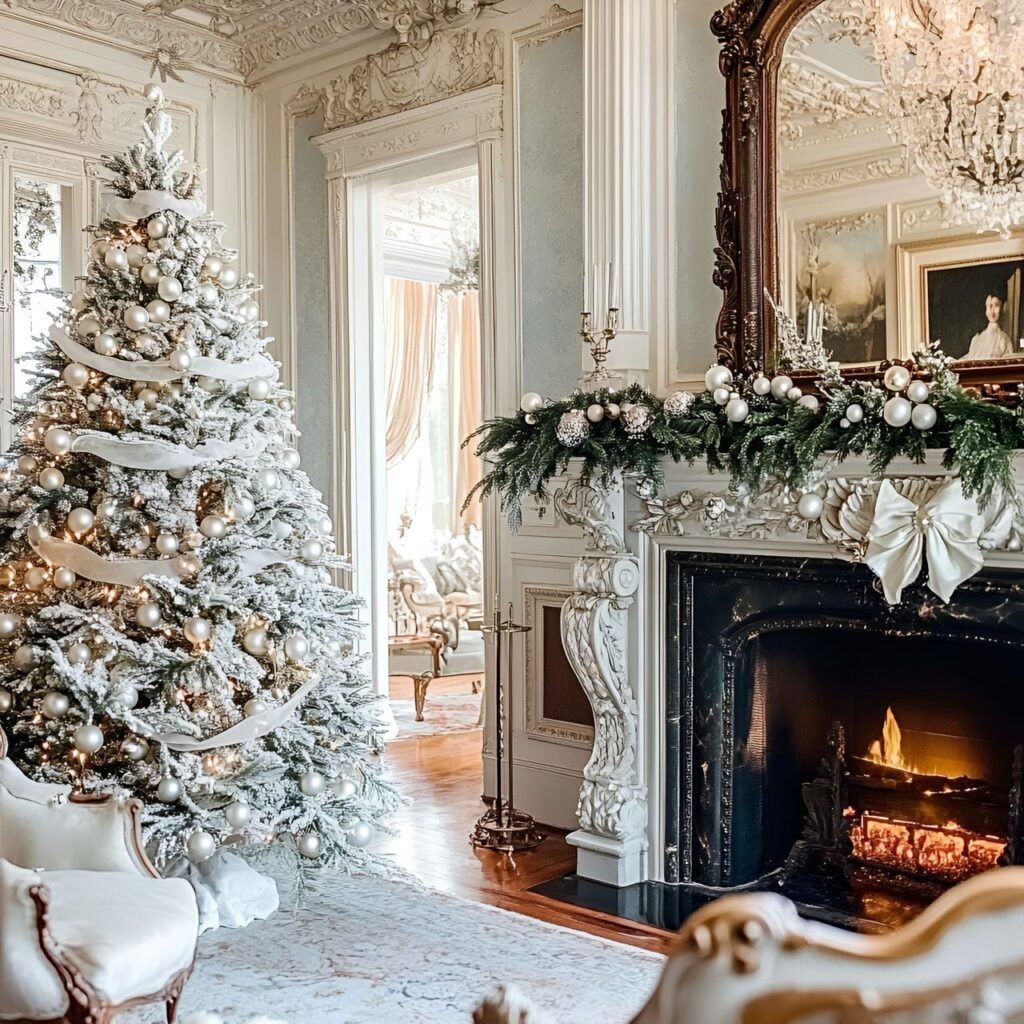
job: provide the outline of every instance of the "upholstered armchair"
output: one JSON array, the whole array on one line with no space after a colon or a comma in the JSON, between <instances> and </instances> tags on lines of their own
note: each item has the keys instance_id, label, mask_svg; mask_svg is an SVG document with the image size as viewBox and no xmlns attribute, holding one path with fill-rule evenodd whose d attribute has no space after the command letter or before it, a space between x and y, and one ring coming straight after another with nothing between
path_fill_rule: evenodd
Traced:
<instances>
[{"instance_id":1,"label":"upholstered armchair","mask_svg":"<svg viewBox=\"0 0 1024 1024\"><path fill-rule=\"evenodd\" d=\"M7 737L0 729L0 1021L4 1024L107 1024L119 1010L158 1001L165 1002L168 1021L173 1022L180 994L193 966L199 915L191 885L182 879L162 879L145 855L140 837L138 801L72 793L67 787L36 783L26 778L7 756Z\"/></svg>"}]
</instances>

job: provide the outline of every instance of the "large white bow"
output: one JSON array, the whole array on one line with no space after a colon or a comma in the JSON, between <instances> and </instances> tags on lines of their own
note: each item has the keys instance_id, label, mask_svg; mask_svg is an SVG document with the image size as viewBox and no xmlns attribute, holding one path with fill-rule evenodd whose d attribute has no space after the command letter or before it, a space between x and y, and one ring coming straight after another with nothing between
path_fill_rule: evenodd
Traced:
<instances>
[{"instance_id":1,"label":"large white bow","mask_svg":"<svg viewBox=\"0 0 1024 1024\"><path fill-rule=\"evenodd\" d=\"M957 586L978 572L983 567L983 556L979 543L984 527L984 521L974 500L964 497L960 480L954 479L940 487L930 500L920 505L899 493L889 480L883 481L877 495L873 521L867 535L868 543L865 561L881 580L885 596L890 605L899 603L903 589L914 581L921 571L926 552L928 565L928 587L944 601L948 601Z\"/></svg>"}]
</instances>

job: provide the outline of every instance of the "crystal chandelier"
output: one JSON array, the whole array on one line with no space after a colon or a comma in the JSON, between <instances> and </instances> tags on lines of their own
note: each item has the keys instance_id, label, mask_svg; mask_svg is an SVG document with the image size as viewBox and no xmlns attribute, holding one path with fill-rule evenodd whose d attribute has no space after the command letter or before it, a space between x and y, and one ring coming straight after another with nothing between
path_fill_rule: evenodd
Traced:
<instances>
[{"instance_id":1,"label":"crystal chandelier","mask_svg":"<svg viewBox=\"0 0 1024 1024\"><path fill-rule=\"evenodd\" d=\"M1024 222L1024 17L1024 0L875 0L875 50L888 97L890 134L906 147L909 156L939 194L948 222L975 225L979 231L996 230L1005 238L1013 226Z\"/></svg>"}]
</instances>

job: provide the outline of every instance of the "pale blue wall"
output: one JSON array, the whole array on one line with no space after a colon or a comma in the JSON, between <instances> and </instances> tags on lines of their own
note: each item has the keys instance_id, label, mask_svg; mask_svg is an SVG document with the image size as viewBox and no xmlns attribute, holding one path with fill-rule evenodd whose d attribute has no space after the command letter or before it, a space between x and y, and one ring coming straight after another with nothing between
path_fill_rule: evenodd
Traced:
<instances>
[{"instance_id":1,"label":"pale blue wall","mask_svg":"<svg viewBox=\"0 0 1024 1024\"><path fill-rule=\"evenodd\" d=\"M295 289L293 297L296 326L295 344L297 368L295 385L297 423L301 434L298 443L304 469L317 489L326 494L330 478L330 440L327 434L331 420L331 366L329 346L328 213L324 158L308 138L323 131L322 114L296 120L294 127L293 170L293 230L295 257ZM278 267L270 272L285 273L287 268Z\"/></svg>"},{"instance_id":2,"label":"pale blue wall","mask_svg":"<svg viewBox=\"0 0 1024 1024\"><path fill-rule=\"evenodd\" d=\"M677 109L677 216L678 220L677 275L677 323L675 344L681 371L703 373L714 359L714 326L721 306L721 292L712 282L715 240L714 221L719 181L721 114L725 101L725 82L718 69L718 44L708 25L713 13L722 6L722 0L685 0L677 5L677 50L676 73Z\"/></svg>"},{"instance_id":3,"label":"pale blue wall","mask_svg":"<svg viewBox=\"0 0 1024 1024\"><path fill-rule=\"evenodd\" d=\"M583 231L583 31L579 27L538 45L521 48L519 68L519 175L522 311L522 347L523 389L555 397L569 394L581 373L582 353L577 331L582 291Z\"/></svg>"}]
</instances>

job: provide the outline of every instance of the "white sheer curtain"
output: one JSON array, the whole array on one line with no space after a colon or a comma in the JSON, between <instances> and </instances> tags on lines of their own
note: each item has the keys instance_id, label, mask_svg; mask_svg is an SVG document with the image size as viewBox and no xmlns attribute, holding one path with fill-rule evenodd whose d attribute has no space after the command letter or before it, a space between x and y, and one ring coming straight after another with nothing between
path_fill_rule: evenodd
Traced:
<instances>
[{"instance_id":1,"label":"white sheer curtain","mask_svg":"<svg viewBox=\"0 0 1024 1024\"><path fill-rule=\"evenodd\" d=\"M426 420L428 399L432 390L436 357L437 285L398 278L388 278L388 292L384 319L387 379L386 384L386 461L388 467L395 466L408 455L419 438Z\"/></svg>"},{"instance_id":2,"label":"white sheer curtain","mask_svg":"<svg viewBox=\"0 0 1024 1024\"><path fill-rule=\"evenodd\" d=\"M461 512L463 502L481 476L480 460L474 454L475 444L461 449L462 441L480 424L482 416L481 384L479 291L474 289L452 295L448 301L449 371L450 420L452 431L452 533L458 535L465 525L481 526L480 502L475 499L465 512Z\"/></svg>"}]
</instances>

